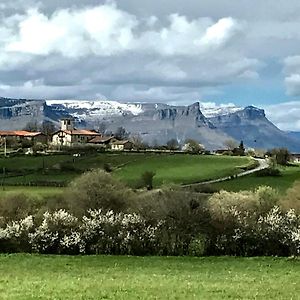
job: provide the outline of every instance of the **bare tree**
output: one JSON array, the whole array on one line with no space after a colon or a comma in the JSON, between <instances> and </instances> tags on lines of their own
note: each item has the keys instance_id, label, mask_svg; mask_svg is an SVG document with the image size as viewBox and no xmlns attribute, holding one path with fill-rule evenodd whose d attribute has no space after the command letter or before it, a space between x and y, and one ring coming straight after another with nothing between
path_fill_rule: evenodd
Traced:
<instances>
[{"instance_id":1,"label":"bare tree","mask_svg":"<svg viewBox=\"0 0 300 300\"><path fill-rule=\"evenodd\" d=\"M105 122L98 120L95 125L94 127L96 131L102 134L103 136L106 132L107 128L107 124Z\"/></svg>"},{"instance_id":2,"label":"bare tree","mask_svg":"<svg viewBox=\"0 0 300 300\"><path fill-rule=\"evenodd\" d=\"M24 130L29 131L33 131L31 132L37 131L39 130L39 126L37 121L31 121L27 123L23 129Z\"/></svg>"},{"instance_id":3,"label":"bare tree","mask_svg":"<svg viewBox=\"0 0 300 300\"><path fill-rule=\"evenodd\" d=\"M114 135L117 139L121 140L129 137L127 136L129 135L127 131L126 133L126 129L123 127L118 127L114 133Z\"/></svg>"},{"instance_id":4,"label":"bare tree","mask_svg":"<svg viewBox=\"0 0 300 300\"><path fill-rule=\"evenodd\" d=\"M224 146L229 150L232 150L238 147L238 145L236 141L232 139L229 139L224 142Z\"/></svg>"}]
</instances>

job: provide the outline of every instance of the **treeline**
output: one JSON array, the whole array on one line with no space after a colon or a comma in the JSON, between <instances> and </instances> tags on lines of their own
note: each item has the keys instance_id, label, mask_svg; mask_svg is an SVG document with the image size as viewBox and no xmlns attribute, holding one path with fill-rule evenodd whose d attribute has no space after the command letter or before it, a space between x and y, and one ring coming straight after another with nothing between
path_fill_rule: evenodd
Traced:
<instances>
[{"instance_id":1,"label":"treeline","mask_svg":"<svg viewBox=\"0 0 300 300\"><path fill-rule=\"evenodd\" d=\"M30 252L60 254L95 254L156 255L237 255L242 256L275 255L283 256L300 255L300 184L296 183L284 196L280 196L273 188L260 186L257 190L237 193L221 191L210 195L196 192L179 190L175 187L171 187L145 192L131 190L109 174L101 170L95 170L85 174L73 181L64 194L50 197L42 200L19 194L1 196L0 207L0 252Z\"/></svg>"}]
</instances>

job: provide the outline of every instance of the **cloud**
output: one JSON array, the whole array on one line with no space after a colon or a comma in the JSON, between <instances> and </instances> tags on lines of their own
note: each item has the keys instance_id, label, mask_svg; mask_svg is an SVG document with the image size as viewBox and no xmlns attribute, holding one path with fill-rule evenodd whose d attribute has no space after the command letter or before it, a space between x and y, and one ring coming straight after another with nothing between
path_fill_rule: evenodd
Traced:
<instances>
[{"instance_id":1,"label":"cloud","mask_svg":"<svg viewBox=\"0 0 300 300\"><path fill-rule=\"evenodd\" d=\"M270 121L271 121L278 127L282 130L291 131L300 131L300 122L299 118L300 112L300 101L291 101L289 102L281 103L273 105L269 105L264 107L266 114L266 115Z\"/></svg>"},{"instance_id":2,"label":"cloud","mask_svg":"<svg viewBox=\"0 0 300 300\"><path fill-rule=\"evenodd\" d=\"M299 96L300 94L300 56L290 56L284 59L284 67L285 81L284 79L287 94L291 96Z\"/></svg>"},{"instance_id":3,"label":"cloud","mask_svg":"<svg viewBox=\"0 0 300 300\"><path fill-rule=\"evenodd\" d=\"M52 53L58 53L68 57L78 57L94 54L98 56L109 56L130 51L145 51L162 55L190 55L201 54L225 46L241 30L238 22L232 18L223 18L215 22L209 18L197 18L189 21L186 16L175 14L168 16L168 26L152 29L157 20L155 16L149 17L145 22L137 17L122 10L112 3L81 9L61 9L48 16L36 9L30 9L14 26L8 26L7 30L15 31L10 41L5 41L5 50L9 52L18 52L36 55L48 55Z\"/></svg>"}]
</instances>

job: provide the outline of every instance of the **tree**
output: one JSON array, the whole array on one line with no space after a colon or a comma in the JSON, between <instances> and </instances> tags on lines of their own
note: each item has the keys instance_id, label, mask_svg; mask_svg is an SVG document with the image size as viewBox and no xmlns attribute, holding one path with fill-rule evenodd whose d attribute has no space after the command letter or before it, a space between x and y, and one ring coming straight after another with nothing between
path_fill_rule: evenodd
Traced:
<instances>
[{"instance_id":1,"label":"tree","mask_svg":"<svg viewBox=\"0 0 300 300\"><path fill-rule=\"evenodd\" d=\"M239 147L234 148L233 150L233 154L236 155L242 156L245 155L245 148L243 142L244 141L241 141Z\"/></svg>"},{"instance_id":2,"label":"tree","mask_svg":"<svg viewBox=\"0 0 300 300\"><path fill-rule=\"evenodd\" d=\"M106 133L107 125L106 123L102 121L102 122L98 120L96 123L94 129L95 127L95 130L103 135Z\"/></svg>"},{"instance_id":3,"label":"tree","mask_svg":"<svg viewBox=\"0 0 300 300\"><path fill-rule=\"evenodd\" d=\"M31 121L27 123L23 129L23 130L35 132L39 130L39 126L37 122L38 121Z\"/></svg>"},{"instance_id":4,"label":"tree","mask_svg":"<svg viewBox=\"0 0 300 300\"><path fill-rule=\"evenodd\" d=\"M142 139L140 135L135 135L131 137L131 141L133 144L133 148L137 150L141 150L146 149L146 145L144 144Z\"/></svg>"},{"instance_id":5,"label":"tree","mask_svg":"<svg viewBox=\"0 0 300 300\"><path fill-rule=\"evenodd\" d=\"M192 139L188 139L187 141L186 139L185 145L183 147L183 151L184 151L195 154L200 153L200 152L205 150L204 146L196 141Z\"/></svg>"},{"instance_id":6,"label":"tree","mask_svg":"<svg viewBox=\"0 0 300 300\"><path fill-rule=\"evenodd\" d=\"M41 129L41 132L47 136L48 139L56 130L56 127L55 126L52 122L48 121L43 121L43 122L40 129Z\"/></svg>"},{"instance_id":7,"label":"tree","mask_svg":"<svg viewBox=\"0 0 300 300\"><path fill-rule=\"evenodd\" d=\"M283 165L283 166L287 165L290 159L291 155L287 148L276 148L271 151L271 156L275 158L277 164L279 165Z\"/></svg>"},{"instance_id":8,"label":"tree","mask_svg":"<svg viewBox=\"0 0 300 300\"><path fill-rule=\"evenodd\" d=\"M142 174L141 178L144 185L147 189L148 190L152 190L153 188L153 179L155 175L155 172L151 171L146 171Z\"/></svg>"},{"instance_id":9,"label":"tree","mask_svg":"<svg viewBox=\"0 0 300 300\"><path fill-rule=\"evenodd\" d=\"M110 210L117 212L123 211L127 209L132 199L132 192L125 185L105 171L103 170L97 169L86 173L77 178L71 183L69 188L67 191L67 200L71 210L73 212L80 215L84 214L88 209L101 209L105 211Z\"/></svg>"},{"instance_id":10,"label":"tree","mask_svg":"<svg viewBox=\"0 0 300 300\"><path fill-rule=\"evenodd\" d=\"M117 139L121 140L126 138L128 137L128 133L127 133L125 128L123 127L118 127L115 132L114 135Z\"/></svg>"},{"instance_id":11,"label":"tree","mask_svg":"<svg viewBox=\"0 0 300 300\"><path fill-rule=\"evenodd\" d=\"M233 150L238 146L236 141L232 139L229 139L225 141L224 144L224 145L227 149L232 151Z\"/></svg>"},{"instance_id":12,"label":"tree","mask_svg":"<svg viewBox=\"0 0 300 300\"><path fill-rule=\"evenodd\" d=\"M167 149L170 150L177 150L179 147L178 141L176 139L172 139L168 141L167 144Z\"/></svg>"}]
</instances>

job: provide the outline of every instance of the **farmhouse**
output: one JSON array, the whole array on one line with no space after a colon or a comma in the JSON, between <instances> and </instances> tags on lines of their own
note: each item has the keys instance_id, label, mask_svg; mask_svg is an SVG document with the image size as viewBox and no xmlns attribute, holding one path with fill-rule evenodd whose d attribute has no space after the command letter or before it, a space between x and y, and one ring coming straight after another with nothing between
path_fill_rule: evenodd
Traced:
<instances>
[{"instance_id":1,"label":"farmhouse","mask_svg":"<svg viewBox=\"0 0 300 300\"><path fill-rule=\"evenodd\" d=\"M100 138L101 134L95 131L91 130L84 130L86 129L80 130L75 128L74 125L74 120L70 118L66 118L61 120L61 129L53 134L52 137L52 143L53 145L62 146L71 146L81 144L86 144L91 140L99 136Z\"/></svg>"},{"instance_id":2,"label":"farmhouse","mask_svg":"<svg viewBox=\"0 0 300 300\"><path fill-rule=\"evenodd\" d=\"M43 133L39 132L33 132L21 130L19 131L0 131L0 139L1 141L5 140L8 141L12 141L21 142L25 140L30 141L34 143L40 142L41 143L45 143L47 142L47 138Z\"/></svg>"},{"instance_id":3,"label":"farmhouse","mask_svg":"<svg viewBox=\"0 0 300 300\"><path fill-rule=\"evenodd\" d=\"M132 150L133 146L133 143L127 140L119 141L117 140L111 143L111 148L112 150L121 151L128 150Z\"/></svg>"},{"instance_id":4,"label":"farmhouse","mask_svg":"<svg viewBox=\"0 0 300 300\"><path fill-rule=\"evenodd\" d=\"M296 154L291 154L291 160L295 163L300 163L300 154L298 154L294 153Z\"/></svg>"},{"instance_id":5,"label":"farmhouse","mask_svg":"<svg viewBox=\"0 0 300 300\"><path fill-rule=\"evenodd\" d=\"M89 144L98 145L102 146L106 148L110 148L111 143L117 140L112 136L97 136L88 142Z\"/></svg>"}]
</instances>

